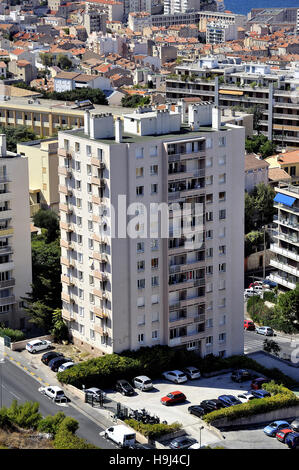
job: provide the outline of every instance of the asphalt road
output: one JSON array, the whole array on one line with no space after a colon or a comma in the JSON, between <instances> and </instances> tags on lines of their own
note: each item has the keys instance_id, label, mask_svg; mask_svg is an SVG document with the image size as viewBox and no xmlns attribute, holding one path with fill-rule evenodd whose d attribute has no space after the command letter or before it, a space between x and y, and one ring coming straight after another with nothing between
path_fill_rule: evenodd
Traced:
<instances>
[{"instance_id":1,"label":"asphalt road","mask_svg":"<svg viewBox=\"0 0 299 470\"><path fill-rule=\"evenodd\" d=\"M20 404L30 400L40 404L39 410L44 417L48 415L53 415L60 411L64 412L68 416L72 417L79 422L79 428L77 432L77 436L84 438L89 442L100 448L107 449L116 449L113 443L100 437L99 434L103 429L98 425L70 404L66 407L57 405L45 396L38 392L40 385L37 381L18 367L9 361L5 361L5 363L0 365L2 376L2 406L9 407L15 398Z\"/></svg>"},{"instance_id":2,"label":"asphalt road","mask_svg":"<svg viewBox=\"0 0 299 470\"><path fill-rule=\"evenodd\" d=\"M281 349L281 353L291 354L294 349L292 346L292 342L291 338L276 336L266 336L258 334L254 331L248 331L244 330L244 350L245 354L251 353L256 351L263 350L263 343L265 339L273 340L279 345Z\"/></svg>"}]
</instances>

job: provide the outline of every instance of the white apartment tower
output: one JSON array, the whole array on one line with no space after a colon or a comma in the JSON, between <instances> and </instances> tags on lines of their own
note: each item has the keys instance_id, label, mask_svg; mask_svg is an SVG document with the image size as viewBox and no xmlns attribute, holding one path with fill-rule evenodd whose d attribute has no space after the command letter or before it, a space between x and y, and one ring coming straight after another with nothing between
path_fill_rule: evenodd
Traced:
<instances>
[{"instance_id":1,"label":"white apartment tower","mask_svg":"<svg viewBox=\"0 0 299 470\"><path fill-rule=\"evenodd\" d=\"M191 10L199 11L200 9L200 0L164 0L164 14L185 13Z\"/></svg>"},{"instance_id":2,"label":"white apartment tower","mask_svg":"<svg viewBox=\"0 0 299 470\"><path fill-rule=\"evenodd\" d=\"M31 290L32 274L29 194L28 159L6 150L6 136L1 133L0 138L0 323L13 328L22 329L26 327L26 314L23 308L22 298Z\"/></svg>"},{"instance_id":3,"label":"white apartment tower","mask_svg":"<svg viewBox=\"0 0 299 470\"><path fill-rule=\"evenodd\" d=\"M243 263L244 129L236 126L221 126L219 109L199 105L192 108L189 125L182 125L180 108L175 111L140 108L133 113L114 120L112 114L98 115L86 112L84 129L59 132L61 243L63 317L67 322L75 343L99 353L109 353L158 344L197 350L202 356L211 353L223 355L243 353ZM157 219L154 215L155 204L162 205ZM193 213L188 217L185 202ZM189 226L180 233L182 224ZM160 231L166 227L167 233Z\"/></svg>"}]
</instances>

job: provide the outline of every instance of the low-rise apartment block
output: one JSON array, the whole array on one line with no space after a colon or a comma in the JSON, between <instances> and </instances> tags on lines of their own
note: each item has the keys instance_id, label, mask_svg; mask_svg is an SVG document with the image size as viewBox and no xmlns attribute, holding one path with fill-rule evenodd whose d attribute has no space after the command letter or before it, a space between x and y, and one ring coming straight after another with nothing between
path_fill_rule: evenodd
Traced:
<instances>
[{"instance_id":1,"label":"low-rise apartment block","mask_svg":"<svg viewBox=\"0 0 299 470\"><path fill-rule=\"evenodd\" d=\"M84 129L59 132L61 249L63 318L67 321L74 343L99 353L109 353L158 344L197 350L201 354L231 355L243 352L243 283L244 129L233 125L221 126L220 111L210 105L201 104L191 107L188 125L182 125L180 110L157 110L141 108L114 120L112 115L86 112Z\"/></svg>"}]
</instances>

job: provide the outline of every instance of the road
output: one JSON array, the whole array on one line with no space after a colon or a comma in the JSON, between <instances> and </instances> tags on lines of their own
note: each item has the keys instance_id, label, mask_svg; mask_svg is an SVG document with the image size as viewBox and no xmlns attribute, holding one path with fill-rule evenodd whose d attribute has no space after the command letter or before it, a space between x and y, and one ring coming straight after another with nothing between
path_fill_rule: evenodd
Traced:
<instances>
[{"instance_id":1,"label":"road","mask_svg":"<svg viewBox=\"0 0 299 470\"><path fill-rule=\"evenodd\" d=\"M71 403L66 407L57 405L45 396L38 392L40 385L37 381L14 364L8 361L1 365L2 379L2 406L9 407L15 398L20 404L29 401L39 402L40 406L39 410L44 417L48 415L53 415L60 411L64 412L68 416L72 417L79 422L79 429L77 432L77 436L84 438L89 442L103 449L116 449L113 443L104 439L99 436L99 432L103 430L102 428L74 407Z\"/></svg>"},{"instance_id":2,"label":"road","mask_svg":"<svg viewBox=\"0 0 299 470\"><path fill-rule=\"evenodd\" d=\"M294 349L291 345L295 343L290 338L277 336L271 337L258 334L254 331L244 331L244 353L246 354L258 351L263 349L263 343L266 338L273 340L279 345L281 349L281 353L291 354ZM298 342L297 345L299 346Z\"/></svg>"}]
</instances>

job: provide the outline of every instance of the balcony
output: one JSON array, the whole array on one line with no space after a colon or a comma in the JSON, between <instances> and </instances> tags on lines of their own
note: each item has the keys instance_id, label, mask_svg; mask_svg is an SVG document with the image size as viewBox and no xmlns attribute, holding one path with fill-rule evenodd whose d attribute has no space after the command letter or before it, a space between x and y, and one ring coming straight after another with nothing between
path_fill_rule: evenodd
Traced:
<instances>
[{"instance_id":1,"label":"balcony","mask_svg":"<svg viewBox=\"0 0 299 470\"><path fill-rule=\"evenodd\" d=\"M62 264L67 267L70 268L70 267L74 267L74 263L73 260L69 260L68 258L61 257L61 264Z\"/></svg>"},{"instance_id":2,"label":"balcony","mask_svg":"<svg viewBox=\"0 0 299 470\"><path fill-rule=\"evenodd\" d=\"M93 292L93 294L97 297L101 299L108 299L108 296L106 291L98 290L99 289L94 289Z\"/></svg>"},{"instance_id":3,"label":"balcony","mask_svg":"<svg viewBox=\"0 0 299 470\"><path fill-rule=\"evenodd\" d=\"M65 240L61 239L60 240L60 246L64 248L68 249L72 248L72 242L70 241Z\"/></svg>"},{"instance_id":4,"label":"balcony","mask_svg":"<svg viewBox=\"0 0 299 470\"><path fill-rule=\"evenodd\" d=\"M276 244L271 244L270 247L271 251L272 251L275 253L282 255L286 257L294 260L298 262L299 262L299 254L297 254L297 252L281 248Z\"/></svg>"},{"instance_id":5,"label":"balcony","mask_svg":"<svg viewBox=\"0 0 299 470\"><path fill-rule=\"evenodd\" d=\"M68 186L63 185L59 185L59 192L63 194L71 196L72 194L72 189L67 187Z\"/></svg>"},{"instance_id":6,"label":"balcony","mask_svg":"<svg viewBox=\"0 0 299 470\"><path fill-rule=\"evenodd\" d=\"M109 336L108 331L107 332L104 328L97 324L95 324L94 327L94 331L98 333L102 336Z\"/></svg>"},{"instance_id":7,"label":"balcony","mask_svg":"<svg viewBox=\"0 0 299 470\"><path fill-rule=\"evenodd\" d=\"M0 211L0 220L11 219L12 217L12 211L11 209L8 209Z\"/></svg>"},{"instance_id":8,"label":"balcony","mask_svg":"<svg viewBox=\"0 0 299 470\"><path fill-rule=\"evenodd\" d=\"M68 177L68 176L72 174L72 169L71 167L63 166L59 166L58 169L58 174L64 176Z\"/></svg>"},{"instance_id":9,"label":"balcony","mask_svg":"<svg viewBox=\"0 0 299 470\"><path fill-rule=\"evenodd\" d=\"M66 222L60 222L60 228L68 232L72 232L74 231L74 227L73 224Z\"/></svg>"},{"instance_id":10,"label":"balcony","mask_svg":"<svg viewBox=\"0 0 299 470\"><path fill-rule=\"evenodd\" d=\"M68 150L60 148L59 150L58 148L58 155L65 158L72 158L72 153Z\"/></svg>"},{"instance_id":11,"label":"balcony","mask_svg":"<svg viewBox=\"0 0 299 470\"><path fill-rule=\"evenodd\" d=\"M100 159L93 157L91 159L91 164L97 167L101 170L104 170L106 166L105 167L105 163L100 160Z\"/></svg>"},{"instance_id":12,"label":"balcony","mask_svg":"<svg viewBox=\"0 0 299 470\"><path fill-rule=\"evenodd\" d=\"M14 262L10 261L9 262L5 262L0 264L0 272L9 271L13 270L14 268Z\"/></svg>"},{"instance_id":13,"label":"balcony","mask_svg":"<svg viewBox=\"0 0 299 470\"><path fill-rule=\"evenodd\" d=\"M67 286L71 286L74 285L74 282L70 276L64 275L62 273L61 278L61 282L67 285Z\"/></svg>"},{"instance_id":14,"label":"balcony","mask_svg":"<svg viewBox=\"0 0 299 470\"><path fill-rule=\"evenodd\" d=\"M8 245L0 247L0 256L7 254L12 254L13 252L13 248L11 246Z\"/></svg>"},{"instance_id":15,"label":"balcony","mask_svg":"<svg viewBox=\"0 0 299 470\"><path fill-rule=\"evenodd\" d=\"M291 244L298 245L299 247L299 237L289 234L283 233L278 231L277 233L273 233L273 237L281 239Z\"/></svg>"},{"instance_id":16,"label":"balcony","mask_svg":"<svg viewBox=\"0 0 299 470\"><path fill-rule=\"evenodd\" d=\"M68 214L72 214L73 212L73 208L72 206L68 206L67 204L60 203L59 206L59 210Z\"/></svg>"},{"instance_id":17,"label":"balcony","mask_svg":"<svg viewBox=\"0 0 299 470\"><path fill-rule=\"evenodd\" d=\"M93 258L101 262L102 263L106 263L108 262L108 258L107 254L103 253L94 252L93 254Z\"/></svg>"},{"instance_id":18,"label":"balcony","mask_svg":"<svg viewBox=\"0 0 299 470\"><path fill-rule=\"evenodd\" d=\"M94 307L94 310L93 310L96 317L103 319L108 317L107 313L103 311L100 307Z\"/></svg>"},{"instance_id":19,"label":"balcony","mask_svg":"<svg viewBox=\"0 0 299 470\"><path fill-rule=\"evenodd\" d=\"M62 309L62 318L65 320L70 321L72 321L70 322L75 321L75 317L73 312L69 312L68 310L64 309Z\"/></svg>"},{"instance_id":20,"label":"balcony","mask_svg":"<svg viewBox=\"0 0 299 470\"><path fill-rule=\"evenodd\" d=\"M70 295L64 292L62 292L61 295L61 299L66 302L69 303L70 303L71 299Z\"/></svg>"},{"instance_id":21,"label":"balcony","mask_svg":"<svg viewBox=\"0 0 299 470\"><path fill-rule=\"evenodd\" d=\"M15 280L16 279L12 278L8 280L0 281L0 289L7 288L15 286Z\"/></svg>"},{"instance_id":22,"label":"balcony","mask_svg":"<svg viewBox=\"0 0 299 470\"><path fill-rule=\"evenodd\" d=\"M276 273L271 273L270 275L270 279L278 284L283 285L283 286L293 290L294 289L296 288L296 283L288 281L287 278L283 278Z\"/></svg>"},{"instance_id":23,"label":"balcony","mask_svg":"<svg viewBox=\"0 0 299 470\"><path fill-rule=\"evenodd\" d=\"M91 184L96 185L103 189L104 188L106 184L104 179L103 178L93 177L91 179Z\"/></svg>"},{"instance_id":24,"label":"balcony","mask_svg":"<svg viewBox=\"0 0 299 470\"><path fill-rule=\"evenodd\" d=\"M278 260L272 259L270 261L270 265L284 272L286 272L295 276L299 278L299 269L297 269L285 263L279 262Z\"/></svg>"},{"instance_id":25,"label":"balcony","mask_svg":"<svg viewBox=\"0 0 299 470\"><path fill-rule=\"evenodd\" d=\"M97 205L101 205L103 202L103 198L95 196L92 196L92 203Z\"/></svg>"},{"instance_id":26,"label":"balcony","mask_svg":"<svg viewBox=\"0 0 299 470\"><path fill-rule=\"evenodd\" d=\"M11 296L0 298L0 306L9 305L15 304L16 302L15 296L13 295Z\"/></svg>"},{"instance_id":27,"label":"balcony","mask_svg":"<svg viewBox=\"0 0 299 470\"><path fill-rule=\"evenodd\" d=\"M13 235L14 231L15 230L11 227L6 228L0 229L0 237L4 236Z\"/></svg>"},{"instance_id":28,"label":"balcony","mask_svg":"<svg viewBox=\"0 0 299 470\"><path fill-rule=\"evenodd\" d=\"M103 282L106 282L108 279L108 275L105 273L101 272L97 270L95 270L93 274L95 278Z\"/></svg>"}]
</instances>

